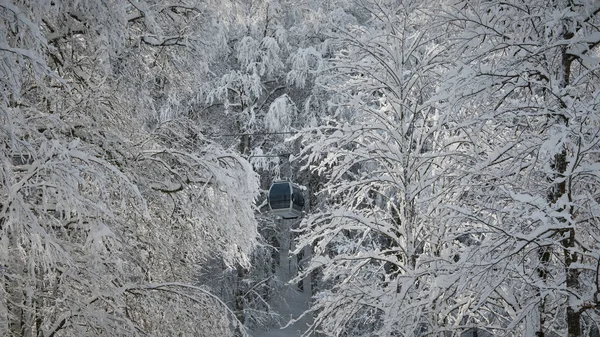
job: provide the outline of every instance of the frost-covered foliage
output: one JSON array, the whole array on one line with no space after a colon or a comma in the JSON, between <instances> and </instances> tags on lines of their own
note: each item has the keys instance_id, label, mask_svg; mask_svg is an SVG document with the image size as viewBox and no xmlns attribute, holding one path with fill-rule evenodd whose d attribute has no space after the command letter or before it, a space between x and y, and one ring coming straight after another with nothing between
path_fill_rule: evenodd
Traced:
<instances>
[{"instance_id":1,"label":"frost-covered foliage","mask_svg":"<svg viewBox=\"0 0 600 337\"><path fill-rule=\"evenodd\" d=\"M264 136L260 133L287 132L303 127L323 106L314 109L315 105L324 103L325 99L319 96L323 89L313 84L318 72L322 71L324 59L333 55L329 35L339 22L351 21L352 16L344 11L345 1L311 1L266 0L242 2L236 7L235 18L238 24L228 27L227 38L230 52L228 56L210 63L214 78L201 87L207 110L225 110L228 118L210 126L211 134L259 134L255 136L246 135L235 139L242 154L249 154L261 143L265 154L275 154L292 151L283 141L285 136ZM330 16L330 11L335 11L336 15Z\"/></svg>"},{"instance_id":2,"label":"frost-covered foliage","mask_svg":"<svg viewBox=\"0 0 600 337\"><path fill-rule=\"evenodd\" d=\"M328 35L334 28L333 22L346 20L350 15L344 12L345 1L307 1L268 0L264 1L245 1L236 3L232 21L226 32L228 53L220 59L213 60L210 65L212 78L201 87L199 104L203 114L214 117L201 127L225 146L236 147L241 154L248 157L255 170L261 174L261 187L266 193L272 181L280 179L292 179L303 185L307 176L291 159L299 154L299 141L286 141L292 134L308 123L317 124L320 112L326 109L326 95L322 87L314 83L316 76L322 69L324 58L333 55ZM255 252L252 260L260 264L246 270L239 269L224 277L238 293L234 299L236 313L250 326L260 328L275 322L269 301L277 299L269 288L279 289L281 281L270 266L275 266L279 261L277 250L284 236L290 236L289 232L280 228L268 213L266 217L260 218L259 231L265 246ZM259 200L262 212L267 210L264 192ZM337 16L329 15L335 8Z\"/></svg>"},{"instance_id":3,"label":"frost-covered foliage","mask_svg":"<svg viewBox=\"0 0 600 337\"><path fill-rule=\"evenodd\" d=\"M118 336L157 335L233 336L241 327L226 304L197 282L200 266L208 259L220 259L225 265L248 264L257 234L253 203L259 180L246 160L203 138L189 112L195 98L193 88L206 72L202 61L211 59L206 50L219 50L219 28L213 20L223 9L204 2L192 3L80 1L0 2L0 162L0 230L2 242L0 253L0 334L7 336Z\"/></svg>"},{"instance_id":4,"label":"frost-covered foliage","mask_svg":"<svg viewBox=\"0 0 600 337\"><path fill-rule=\"evenodd\" d=\"M470 159L461 163L460 174L455 174L464 192L456 206L463 223L470 227L472 241L460 262L461 274L454 282L464 297L471 301L462 301L463 323L480 327L493 334L506 333L506 328L511 335L562 335L577 336L597 334L600 318L597 314L599 284L598 195L600 188L599 143L600 139L599 84L600 4L592 1L521 1L493 2L461 1L445 8L440 17L452 24L448 30L451 49L457 59L439 96L446 102L444 110L454 112L450 127L455 129L463 144L458 150Z\"/></svg>"},{"instance_id":5,"label":"frost-covered foliage","mask_svg":"<svg viewBox=\"0 0 600 337\"><path fill-rule=\"evenodd\" d=\"M306 187L307 208L311 213L298 229L297 253L315 250L311 262L297 277L314 276L313 323L307 334L333 336L505 335L510 336L599 335L600 188L600 4L591 0L435 0L270 0L0 1L0 332L8 336L125 336L146 335L243 336L245 327L260 328L278 321L270 302L278 300L277 251L290 233L271 218L255 216L272 179L289 178Z\"/></svg>"},{"instance_id":6,"label":"frost-covered foliage","mask_svg":"<svg viewBox=\"0 0 600 337\"><path fill-rule=\"evenodd\" d=\"M328 204L303 222L301 244L314 246L314 258L306 273L318 270L322 275L322 291L316 296L313 308L316 318L312 330L330 336L375 336L416 335L423 333L439 333L443 327L436 318L435 306L440 294L435 292L436 284L444 278L457 248L452 239L455 231L447 226L447 211L441 206L451 199L447 179L452 145L446 142L445 117L441 116L431 100L443 72L445 55L437 44L435 18L426 14L436 4L406 1L399 5L393 2L371 7L373 19L369 26L354 26L340 32L338 43L345 47L331 64L337 71L331 74L333 111L326 125L313 129L313 137L306 141L305 155L311 168L327 177L322 194L327 194Z\"/></svg>"},{"instance_id":7,"label":"frost-covered foliage","mask_svg":"<svg viewBox=\"0 0 600 337\"><path fill-rule=\"evenodd\" d=\"M442 1L436 3L417 1L361 1L362 9L371 13L371 19L339 32L338 42L345 47L333 61L333 71L320 78L330 85L332 116L325 126L312 129L313 136L305 141L307 167L325 177L323 211L304 220L302 244L315 246L312 269L322 272L323 283L313 306L316 319L311 331L331 336L457 335L474 332L485 335L533 336L556 335L582 336L598 333L599 254L598 227L600 126L598 77L600 34L598 29L600 8L595 1Z\"/></svg>"}]
</instances>

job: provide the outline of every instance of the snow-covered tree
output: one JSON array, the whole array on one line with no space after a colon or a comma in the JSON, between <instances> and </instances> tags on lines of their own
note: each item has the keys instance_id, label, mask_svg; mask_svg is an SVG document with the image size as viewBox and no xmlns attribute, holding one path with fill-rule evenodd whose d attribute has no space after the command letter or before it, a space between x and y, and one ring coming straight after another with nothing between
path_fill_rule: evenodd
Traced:
<instances>
[{"instance_id":1,"label":"snow-covered tree","mask_svg":"<svg viewBox=\"0 0 600 337\"><path fill-rule=\"evenodd\" d=\"M361 10L370 14L368 23L339 27L336 43L343 48L331 62L331 71L320 78L331 86L330 114L325 125L313 129L311 137L306 139L305 156L308 168L327 177L322 192L328 201L318 213L310 215L302 224L301 245L314 245L314 257L305 274L318 269L322 275L321 287L312 309L317 317L310 331L328 336L401 335L418 335L422 333L439 334L444 325L436 319L435 312L439 294L435 293L435 284L447 274L443 270L453 263L453 229L448 227L447 210L440 206L453 198L449 191L451 182L447 177L453 146L445 129L446 117L440 114L433 98L447 62L444 46L440 44L442 31L430 13L438 5L428 2L364 1Z\"/></svg>"},{"instance_id":2,"label":"snow-covered tree","mask_svg":"<svg viewBox=\"0 0 600 337\"><path fill-rule=\"evenodd\" d=\"M6 336L169 335L231 336L242 327L224 303L198 282L200 266L210 259L219 259L227 266L248 263L257 234L253 203L259 182L248 161L202 137L191 113L195 96L194 85L201 81L210 55L206 50L219 50L219 27L215 19L223 8L207 2L117 2L99 0L82 2L58 1L0 2L0 68L1 172L0 212L1 252L0 332Z\"/></svg>"},{"instance_id":3,"label":"snow-covered tree","mask_svg":"<svg viewBox=\"0 0 600 337\"><path fill-rule=\"evenodd\" d=\"M261 173L261 186L265 192L272 182L279 179L291 179L302 185L308 185L308 175L300 171L296 162L291 161L300 151L299 140L288 142L284 140L306 124L314 124L320 111L326 110L324 90L313 82L322 64L322 60L332 54L327 34L331 32L333 21L350 17L340 8L336 17L328 15L340 1L296 1L270 0L265 1L244 1L237 4L234 13L236 18L226 30L227 49L221 59L215 59L211 64L213 78L203 86L202 94L205 104L200 108L204 115L209 116L211 123L203 125L204 130L223 145L237 148L243 156L247 156L257 172ZM239 292L235 299L237 315L248 319L246 323L262 321L268 325L273 313L261 312L276 295L269 288L281 288L281 280L274 275L279 259L278 249L289 232L281 228L271 215L259 217L263 247L252 258L270 267L256 266L247 270L239 269L225 278L233 282L243 282L234 286ZM264 195L261 203L263 212L267 209ZM266 294L261 301L258 294Z\"/></svg>"},{"instance_id":4,"label":"snow-covered tree","mask_svg":"<svg viewBox=\"0 0 600 337\"><path fill-rule=\"evenodd\" d=\"M598 4L594 2L452 1L435 4L405 1L400 5L384 1L361 1L359 6L373 18L355 25L353 30L340 30L342 49L330 75L332 117L326 126L314 129L305 156L314 170L328 177L324 192L330 204L304 222L302 243L316 245L312 268L321 270L325 281L313 308L317 318L312 328L327 335L404 334L461 334L475 329L487 334L581 336L597 333L598 281L598 165L599 127L597 75L599 62Z\"/></svg>"},{"instance_id":5,"label":"snow-covered tree","mask_svg":"<svg viewBox=\"0 0 600 337\"><path fill-rule=\"evenodd\" d=\"M598 29L600 6L595 1L458 1L444 7L440 19L449 21L448 40L457 59L441 97L447 104L445 110L454 112L453 127L465 145L459 150L470 158L462 163L460 181L465 190L457 207L463 215L461 222L472 228L472 242L461 259L460 277L454 279L461 292L464 322L496 334L549 336L554 335L582 336L598 332L598 243L597 236L599 176L598 158L599 142L598 83L600 33Z\"/></svg>"},{"instance_id":6,"label":"snow-covered tree","mask_svg":"<svg viewBox=\"0 0 600 337\"><path fill-rule=\"evenodd\" d=\"M297 281L308 275L319 276L310 314L316 317L308 333L331 336L504 334L510 336L599 335L600 115L599 111L600 5L594 0L441 0L431 1L355 0L120 1L0 0L0 334L10 336L160 335L231 336L275 322L271 302L280 300L277 250L291 245L284 228L254 205L256 199L264 207L264 191L274 179L289 178L306 187L310 215L301 223L296 253L315 251L309 265L303 265Z\"/></svg>"}]
</instances>

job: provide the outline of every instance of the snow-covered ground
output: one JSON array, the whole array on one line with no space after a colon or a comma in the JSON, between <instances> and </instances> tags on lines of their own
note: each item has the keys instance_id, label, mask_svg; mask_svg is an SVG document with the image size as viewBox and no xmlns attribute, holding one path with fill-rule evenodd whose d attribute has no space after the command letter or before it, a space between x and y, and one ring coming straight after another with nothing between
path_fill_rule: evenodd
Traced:
<instances>
[{"instance_id":1,"label":"snow-covered ground","mask_svg":"<svg viewBox=\"0 0 600 337\"><path fill-rule=\"evenodd\" d=\"M308 297L304 294L294 289L294 286L288 286L283 296L284 300L279 303L274 304L273 309L277 311L281 316L280 325L284 326L292 319L296 319L301 316L304 311L308 308ZM254 337L300 337L306 330L310 321L310 317L303 317L303 318L282 329L275 328L269 331L260 331L253 334Z\"/></svg>"},{"instance_id":2,"label":"snow-covered ground","mask_svg":"<svg viewBox=\"0 0 600 337\"><path fill-rule=\"evenodd\" d=\"M279 295L282 300L272 303L272 309L276 311L281 317L279 322L280 326L286 328L277 329L276 327L268 331L257 331L252 334L253 337L300 337L307 330L312 318L308 315L287 326L288 322L299 318L303 312L307 310L310 299L310 289L305 293L298 290L295 284L287 284L281 291ZM289 282L295 274L297 269L297 265L294 257L290 257L289 253L293 244L291 238L290 227L293 221L285 220L280 220L280 224L282 231L280 254L280 263L277 269L276 274L277 278L285 283ZM308 280L309 285L311 280Z\"/></svg>"}]
</instances>

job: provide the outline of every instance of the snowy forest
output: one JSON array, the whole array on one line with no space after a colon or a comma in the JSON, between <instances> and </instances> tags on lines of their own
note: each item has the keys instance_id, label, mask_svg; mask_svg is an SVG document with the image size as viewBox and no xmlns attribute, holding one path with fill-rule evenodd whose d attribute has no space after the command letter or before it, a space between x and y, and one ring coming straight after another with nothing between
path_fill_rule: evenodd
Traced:
<instances>
[{"instance_id":1,"label":"snowy forest","mask_svg":"<svg viewBox=\"0 0 600 337\"><path fill-rule=\"evenodd\" d=\"M256 337L529 336L600 336L600 0L0 0L0 336L16 337L155 336ZM290 180L302 190L306 203L301 218L285 221L271 213L266 196L273 181ZM285 305L303 309L290 315L281 310ZM305 301L293 302L289 294L304 294Z\"/></svg>"}]
</instances>

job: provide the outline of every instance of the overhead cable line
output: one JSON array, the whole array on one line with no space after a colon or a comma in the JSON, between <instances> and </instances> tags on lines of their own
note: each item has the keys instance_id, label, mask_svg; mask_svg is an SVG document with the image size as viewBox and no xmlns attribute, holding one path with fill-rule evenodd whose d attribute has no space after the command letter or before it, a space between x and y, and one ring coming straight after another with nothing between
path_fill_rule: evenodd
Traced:
<instances>
[{"instance_id":1,"label":"overhead cable line","mask_svg":"<svg viewBox=\"0 0 600 337\"><path fill-rule=\"evenodd\" d=\"M270 135L287 134L291 134L306 133L306 131L283 131L281 132L267 132L247 133L228 134L216 135L211 135L210 137L216 138L223 137L235 137L244 136L265 135Z\"/></svg>"},{"instance_id":2,"label":"overhead cable line","mask_svg":"<svg viewBox=\"0 0 600 337\"><path fill-rule=\"evenodd\" d=\"M249 155L247 159L258 157L280 157L289 156L292 154L290 153L279 153L281 154L265 155Z\"/></svg>"}]
</instances>

